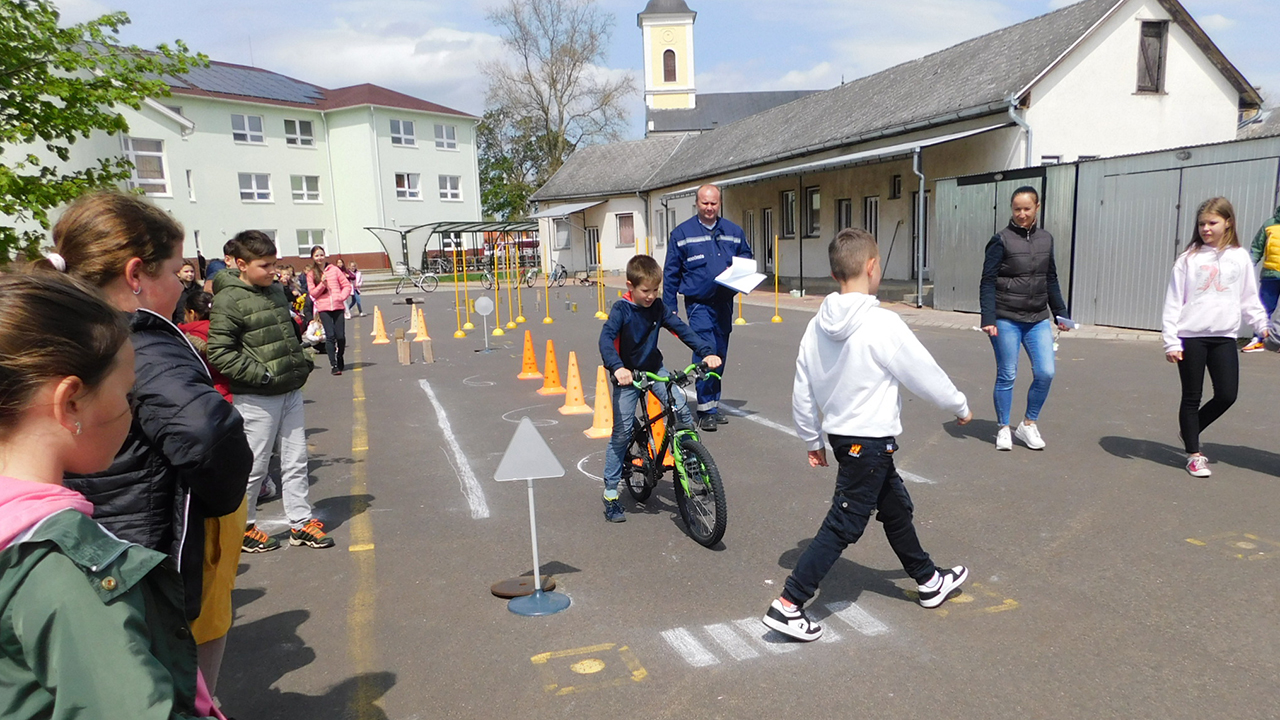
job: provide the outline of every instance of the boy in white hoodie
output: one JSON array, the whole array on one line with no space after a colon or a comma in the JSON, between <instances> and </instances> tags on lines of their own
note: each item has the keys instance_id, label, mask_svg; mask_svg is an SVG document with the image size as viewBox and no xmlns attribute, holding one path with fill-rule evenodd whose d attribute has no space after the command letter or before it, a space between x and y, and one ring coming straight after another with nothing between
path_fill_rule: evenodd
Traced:
<instances>
[{"instance_id":1,"label":"boy in white hoodie","mask_svg":"<svg viewBox=\"0 0 1280 720\"><path fill-rule=\"evenodd\" d=\"M803 608L846 547L859 539L875 510L891 545L909 575L917 581L921 606L937 608L966 580L968 570L962 566L939 570L921 547L912 522L913 504L892 459L897 447L895 437L901 430L899 385L955 414L962 426L972 419L966 399L898 315L880 307L875 295L882 275L875 238L861 229L846 229L837 234L828 249L832 275L841 285L841 292L828 295L801 340L793 389L793 415L800 439L806 442L810 467L828 466L821 432L827 432L839 468L832 506L818 532L787 579L781 596L774 600L763 619L765 626L801 641L820 639L823 629L808 618Z\"/></svg>"}]
</instances>

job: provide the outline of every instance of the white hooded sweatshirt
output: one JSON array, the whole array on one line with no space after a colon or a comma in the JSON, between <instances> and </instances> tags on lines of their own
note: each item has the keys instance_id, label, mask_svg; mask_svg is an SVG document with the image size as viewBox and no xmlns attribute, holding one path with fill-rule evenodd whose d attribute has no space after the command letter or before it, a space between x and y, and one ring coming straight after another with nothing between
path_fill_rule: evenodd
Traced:
<instances>
[{"instance_id":1,"label":"white hooded sweatshirt","mask_svg":"<svg viewBox=\"0 0 1280 720\"><path fill-rule=\"evenodd\" d=\"M793 389L793 417L799 436L811 451L823 448L822 433L866 437L892 437L901 433L899 385L963 419L969 412L965 395L958 390L898 314L880 307L877 298L860 293L828 294L801 340Z\"/></svg>"}]
</instances>

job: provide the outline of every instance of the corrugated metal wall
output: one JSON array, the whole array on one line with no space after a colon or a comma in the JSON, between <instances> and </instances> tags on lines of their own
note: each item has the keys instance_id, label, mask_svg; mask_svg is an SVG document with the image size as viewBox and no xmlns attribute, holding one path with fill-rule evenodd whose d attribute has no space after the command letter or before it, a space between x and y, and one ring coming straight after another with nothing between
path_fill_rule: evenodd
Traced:
<instances>
[{"instance_id":1,"label":"corrugated metal wall","mask_svg":"<svg viewBox=\"0 0 1280 720\"><path fill-rule=\"evenodd\" d=\"M1225 196L1235 205L1240 241L1247 246L1256 230L1280 203L1280 137L1241 141L1050 167L1046 169L1042 222L1055 237L1056 263L1073 318L1082 323L1152 330L1160 329L1160 309L1173 260L1195 232L1195 210L1202 201L1214 196ZM1020 184L1036 184L1025 180L996 180L992 178L956 178L938 181L935 308L976 312L983 248L992 231L1007 222L1008 195Z\"/></svg>"}]
</instances>

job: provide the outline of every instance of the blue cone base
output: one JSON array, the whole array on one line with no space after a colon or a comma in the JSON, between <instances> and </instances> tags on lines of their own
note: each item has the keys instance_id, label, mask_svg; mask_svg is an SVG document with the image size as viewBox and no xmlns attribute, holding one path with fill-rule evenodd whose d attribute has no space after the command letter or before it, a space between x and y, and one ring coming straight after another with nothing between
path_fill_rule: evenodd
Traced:
<instances>
[{"instance_id":1,"label":"blue cone base","mask_svg":"<svg viewBox=\"0 0 1280 720\"><path fill-rule=\"evenodd\" d=\"M568 596L558 592L544 592L539 590L530 595L515 598L509 601L508 608L513 613L524 616L539 616L555 614L568 608L572 602Z\"/></svg>"}]
</instances>

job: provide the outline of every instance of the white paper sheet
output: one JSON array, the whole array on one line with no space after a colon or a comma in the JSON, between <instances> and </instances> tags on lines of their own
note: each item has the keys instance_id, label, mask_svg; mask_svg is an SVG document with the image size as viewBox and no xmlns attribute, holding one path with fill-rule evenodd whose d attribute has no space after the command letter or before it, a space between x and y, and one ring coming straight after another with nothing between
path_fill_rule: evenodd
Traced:
<instances>
[{"instance_id":1,"label":"white paper sheet","mask_svg":"<svg viewBox=\"0 0 1280 720\"><path fill-rule=\"evenodd\" d=\"M738 256L735 256L730 267L715 278L717 283L741 293L748 294L754 290L767 277L757 271L757 264L755 260Z\"/></svg>"}]
</instances>

